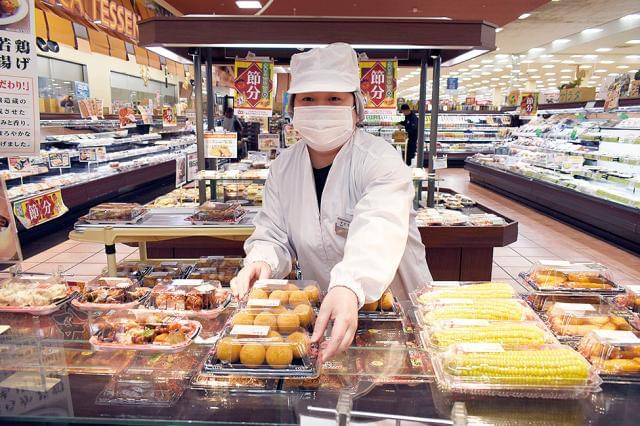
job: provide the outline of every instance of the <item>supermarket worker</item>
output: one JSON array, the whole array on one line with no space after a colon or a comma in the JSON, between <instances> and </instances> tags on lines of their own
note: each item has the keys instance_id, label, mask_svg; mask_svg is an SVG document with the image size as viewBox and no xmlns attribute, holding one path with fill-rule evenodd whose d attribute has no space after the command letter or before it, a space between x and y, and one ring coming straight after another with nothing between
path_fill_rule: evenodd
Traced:
<instances>
[{"instance_id":1,"label":"supermarket worker","mask_svg":"<svg viewBox=\"0 0 640 426\"><path fill-rule=\"evenodd\" d=\"M412 205L414 194L411 171L394 148L382 138L371 135L355 125L364 119L363 98L360 89L358 61L355 51L346 43L337 43L293 55L291 61L290 105L293 109L293 126L301 134L302 140L282 153L271 165L263 196L263 207L254 220L255 230L244 246L247 254L243 268L231 284L233 293L242 299L257 279L286 277L292 269L292 259L297 259L305 279L316 280L326 293L316 322L312 342L321 340L329 322L333 321L331 337L322 350L322 358L326 359L350 346L357 327L358 309L366 303L377 301L389 286L399 299L407 300L407 292L431 279L425 259L425 249L419 234Z\"/></svg>"}]
</instances>

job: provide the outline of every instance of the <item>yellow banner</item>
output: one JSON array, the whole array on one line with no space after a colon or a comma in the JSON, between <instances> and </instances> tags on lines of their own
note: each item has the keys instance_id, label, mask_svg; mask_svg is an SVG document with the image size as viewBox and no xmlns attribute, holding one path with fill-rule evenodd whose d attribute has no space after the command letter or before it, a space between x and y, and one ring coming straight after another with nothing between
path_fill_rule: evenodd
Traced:
<instances>
[{"instance_id":1,"label":"yellow banner","mask_svg":"<svg viewBox=\"0 0 640 426\"><path fill-rule=\"evenodd\" d=\"M28 229L53 219L59 217L69 210L64 203L62 197L60 190L50 192L30 197L13 203L14 214L24 227Z\"/></svg>"}]
</instances>

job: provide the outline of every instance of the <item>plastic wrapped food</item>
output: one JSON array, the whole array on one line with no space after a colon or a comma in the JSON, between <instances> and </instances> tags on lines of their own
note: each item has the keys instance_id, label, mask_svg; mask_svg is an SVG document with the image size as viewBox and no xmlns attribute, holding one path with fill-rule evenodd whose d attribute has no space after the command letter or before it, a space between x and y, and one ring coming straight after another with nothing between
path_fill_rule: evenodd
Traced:
<instances>
[{"instance_id":1,"label":"plastic wrapped food","mask_svg":"<svg viewBox=\"0 0 640 426\"><path fill-rule=\"evenodd\" d=\"M269 326L275 331L282 333L288 333L301 327L311 331L315 321L316 315L314 310L308 301L302 302L294 305L286 304L283 305L281 300L275 299L249 299L244 306L237 311L231 320L231 325L256 326Z\"/></svg>"},{"instance_id":2,"label":"plastic wrapped food","mask_svg":"<svg viewBox=\"0 0 640 426\"><path fill-rule=\"evenodd\" d=\"M441 300L425 305L418 310L418 317L423 319L423 323L430 324L439 320L462 319L472 319L522 321L535 319L536 317L532 310L521 300L509 299L441 299Z\"/></svg>"},{"instance_id":3,"label":"plastic wrapped food","mask_svg":"<svg viewBox=\"0 0 640 426\"><path fill-rule=\"evenodd\" d=\"M625 288L626 292L624 295L620 295L616 297L615 302L616 304L630 309L636 312L640 312L640 285L626 285Z\"/></svg>"},{"instance_id":4,"label":"plastic wrapped food","mask_svg":"<svg viewBox=\"0 0 640 426\"><path fill-rule=\"evenodd\" d=\"M376 317L380 316L384 317L389 316L398 316L398 307L392 292L388 290L384 292L379 300L369 303L365 303L359 311L359 317Z\"/></svg>"},{"instance_id":5,"label":"plastic wrapped food","mask_svg":"<svg viewBox=\"0 0 640 426\"><path fill-rule=\"evenodd\" d=\"M306 302L318 307L322 299L322 294L318 285L315 281L305 280L264 279L256 281L248 297L250 299L261 299L280 300L281 305L295 305Z\"/></svg>"},{"instance_id":6,"label":"plastic wrapped food","mask_svg":"<svg viewBox=\"0 0 640 426\"><path fill-rule=\"evenodd\" d=\"M89 221L104 222L129 222L139 220L142 216L148 212L148 209L136 203L103 203L91 208L85 219Z\"/></svg>"},{"instance_id":7,"label":"plastic wrapped food","mask_svg":"<svg viewBox=\"0 0 640 426\"><path fill-rule=\"evenodd\" d=\"M509 299L515 297L515 292L512 286L508 283L496 282L469 282L443 281L441 282L433 282L429 284L422 289L416 291L413 295L413 299L420 304L426 304L433 300L442 299L456 299L460 298L469 299Z\"/></svg>"},{"instance_id":8,"label":"plastic wrapped food","mask_svg":"<svg viewBox=\"0 0 640 426\"><path fill-rule=\"evenodd\" d=\"M505 345L538 345L548 343L557 343L557 341L539 321L523 321L519 322L503 321L471 320L449 320L434 323L427 329L422 331L423 341L426 347L442 352L452 345L460 343L499 343Z\"/></svg>"},{"instance_id":9,"label":"plastic wrapped food","mask_svg":"<svg viewBox=\"0 0 640 426\"><path fill-rule=\"evenodd\" d=\"M63 304L69 301L73 292L66 284L53 277L45 276L21 276L6 281L0 284L0 312L28 313L45 315L53 312L60 308Z\"/></svg>"},{"instance_id":10,"label":"plastic wrapped food","mask_svg":"<svg viewBox=\"0 0 640 426\"><path fill-rule=\"evenodd\" d=\"M604 305L572 304L562 303L555 303L553 307L547 314L547 320L551 329L558 338L577 338L582 337L594 330L621 330L628 331L633 329L629 322L630 316L625 312L615 310L613 306Z\"/></svg>"},{"instance_id":11,"label":"plastic wrapped food","mask_svg":"<svg viewBox=\"0 0 640 426\"><path fill-rule=\"evenodd\" d=\"M152 288L159 284L166 284L171 282L175 276L175 274L171 272L154 271L149 273L143 277L142 282L142 286Z\"/></svg>"},{"instance_id":12,"label":"plastic wrapped food","mask_svg":"<svg viewBox=\"0 0 640 426\"><path fill-rule=\"evenodd\" d=\"M220 288L219 283L213 283L204 282L197 284L179 285L180 280L176 280L171 284L161 284L154 287L150 297L149 305L153 308L164 310L193 311L207 311L210 313L215 312L219 313L230 300L230 294L228 290Z\"/></svg>"},{"instance_id":13,"label":"plastic wrapped food","mask_svg":"<svg viewBox=\"0 0 640 426\"><path fill-rule=\"evenodd\" d=\"M245 215L245 211L239 204L229 203L221 203L209 201L196 208L196 212L190 219L195 223L216 223L223 222L236 223Z\"/></svg>"},{"instance_id":14,"label":"plastic wrapped food","mask_svg":"<svg viewBox=\"0 0 640 426\"><path fill-rule=\"evenodd\" d=\"M80 296L71 303L76 307L83 310L98 310L125 309L134 308L146 298L151 291L147 288L140 288L128 278L108 277L98 277L84 286L80 286Z\"/></svg>"},{"instance_id":15,"label":"plastic wrapped food","mask_svg":"<svg viewBox=\"0 0 640 426\"><path fill-rule=\"evenodd\" d=\"M194 270L189 274L189 278L194 279L201 279L207 281L219 281L222 285L229 286L231 280L238 274L239 270L238 267L227 266L223 267L213 267L199 268Z\"/></svg>"},{"instance_id":16,"label":"plastic wrapped food","mask_svg":"<svg viewBox=\"0 0 640 426\"><path fill-rule=\"evenodd\" d=\"M96 399L96 404L101 405L147 406L152 407L169 407L175 404L181 397L185 389L180 380L155 377L149 374L143 374L123 373L113 378L99 395Z\"/></svg>"},{"instance_id":17,"label":"plastic wrapped food","mask_svg":"<svg viewBox=\"0 0 640 426\"><path fill-rule=\"evenodd\" d=\"M434 357L434 366L438 383L446 391L492 395L504 395L546 398L576 398L585 397L598 388L600 382L587 361L577 352L565 345L544 345L505 347L495 343L468 343L451 346L446 352L440 353Z\"/></svg>"},{"instance_id":18,"label":"plastic wrapped food","mask_svg":"<svg viewBox=\"0 0 640 426\"><path fill-rule=\"evenodd\" d=\"M165 261L153 266L153 272L167 272L171 274L176 277L182 277L187 275L191 270L195 266L192 264L188 264L175 261Z\"/></svg>"},{"instance_id":19,"label":"plastic wrapped food","mask_svg":"<svg viewBox=\"0 0 640 426\"><path fill-rule=\"evenodd\" d=\"M558 295L536 294L529 294L526 299L529 304L534 310L539 311L546 312L553 308L555 303L566 303L598 305L602 304L603 302L602 296L598 295Z\"/></svg>"},{"instance_id":20,"label":"plastic wrapped food","mask_svg":"<svg viewBox=\"0 0 640 426\"><path fill-rule=\"evenodd\" d=\"M318 375L316 354L311 346L309 333L301 328L290 330L286 333L280 333L268 325L235 325L225 330L223 337L218 341L205 366L207 372L224 375L231 374L258 377L314 377Z\"/></svg>"},{"instance_id":21,"label":"plastic wrapped food","mask_svg":"<svg viewBox=\"0 0 640 426\"><path fill-rule=\"evenodd\" d=\"M630 331L608 330L594 330L585 336L579 344L578 349L583 356L588 359L595 368L597 373L603 376L617 376L623 379L627 379L636 381L640 380L640 339L637 335Z\"/></svg>"},{"instance_id":22,"label":"plastic wrapped food","mask_svg":"<svg viewBox=\"0 0 640 426\"><path fill-rule=\"evenodd\" d=\"M539 261L533 265L525 276L525 282L536 291L544 292L547 291L566 291L607 294L616 293L620 293L625 290L613 282L611 272L601 264L589 262L545 261Z\"/></svg>"},{"instance_id":23,"label":"plastic wrapped food","mask_svg":"<svg viewBox=\"0 0 640 426\"><path fill-rule=\"evenodd\" d=\"M179 350L188 346L200 330L201 326L198 322L148 311L122 311L117 314L112 314L100 317L93 327L94 336L90 340L90 344L99 349L127 349L169 351Z\"/></svg>"},{"instance_id":24,"label":"plastic wrapped food","mask_svg":"<svg viewBox=\"0 0 640 426\"><path fill-rule=\"evenodd\" d=\"M231 392L272 392L276 390L278 381L275 379L267 379L250 377L236 376L226 376L214 375L202 372L193 377L191 381L191 387L197 389Z\"/></svg>"},{"instance_id":25,"label":"plastic wrapped food","mask_svg":"<svg viewBox=\"0 0 640 426\"><path fill-rule=\"evenodd\" d=\"M124 261L117 264L116 269L116 277L123 278L128 278L134 281L140 280L142 276L151 271L152 265L143 262L129 261ZM102 276L107 276L108 272L107 268L104 268L102 272Z\"/></svg>"}]
</instances>

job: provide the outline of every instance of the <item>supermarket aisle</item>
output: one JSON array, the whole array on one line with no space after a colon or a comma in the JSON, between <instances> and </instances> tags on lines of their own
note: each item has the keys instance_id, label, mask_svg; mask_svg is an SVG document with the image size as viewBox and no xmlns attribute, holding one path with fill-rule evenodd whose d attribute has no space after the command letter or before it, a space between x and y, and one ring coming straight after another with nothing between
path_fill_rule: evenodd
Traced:
<instances>
[{"instance_id":1,"label":"supermarket aisle","mask_svg":"<svg viewBox=\"0 0 640 426\"><path fill-rule=\"evenodd\" d=\"M497 248L494 253L493 279L516 277L519 272L527 269L531 263L539 259L580 260L588 260L597 261L611 268L617 281L622 284L640 283L640 257L625 251L543 214L482 187L469 182L468 172L464 168L438 170L438 176L446 179L442 187L449 187L473 198L477 201L519 222L519 234L518 241L505 248Z\"/></svg>"},{"instance_id":2,"label":"supermarket aisle","mask_svg":"<svg viewBox=\"0 0 640 426\"><path fill-rule=\"evenodd\" d=\"M470 196L485 205L502 213L519 222L519 240L508 247L495 249L493 278L509 281L516 280L519 272L527 270L533 261L540 259L585 260L596 260L608 266L613 270L615 279L621 284L640 283L640 257L626 252L520 204L481 187L469 183L468 174L464 169L448 169L437 172L446 179L443 185ZM60 267L66 272L74 275L79 279L89 279L100 273L107 263L102 244L80 243L73 241L64 241L52 245L45 242L36 242L37 254L26 258L23 264L23 270L33 272L54 272ZM117 260L137 258L138 253L136 248L117 244Z\"/></svg>"}]
</instances>

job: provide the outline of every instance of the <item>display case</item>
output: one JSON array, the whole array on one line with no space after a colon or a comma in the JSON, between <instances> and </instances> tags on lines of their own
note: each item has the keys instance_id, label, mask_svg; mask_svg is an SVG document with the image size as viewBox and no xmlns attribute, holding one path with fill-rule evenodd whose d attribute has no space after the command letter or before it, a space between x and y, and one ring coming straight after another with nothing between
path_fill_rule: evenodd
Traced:
<instances>
[{"instance_id":1,"label":"display case","mask_svg":"<svg viewBox=\"0 0 640 426\"><path fill-rule=\"evenodd\" d=\"M579 110L547 115L532 120L513 133L513 138L501 144L501 154L489 155L478 155L468 159L467 166L472 181L512 197L634 251L640 252L640 232L637 228L637 217L640 211L640 199L638 195L640 175L640 146L637 142L640 138L640 112L626 109L616 113Z\"/></svg>"}]
</instances>

